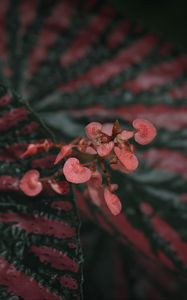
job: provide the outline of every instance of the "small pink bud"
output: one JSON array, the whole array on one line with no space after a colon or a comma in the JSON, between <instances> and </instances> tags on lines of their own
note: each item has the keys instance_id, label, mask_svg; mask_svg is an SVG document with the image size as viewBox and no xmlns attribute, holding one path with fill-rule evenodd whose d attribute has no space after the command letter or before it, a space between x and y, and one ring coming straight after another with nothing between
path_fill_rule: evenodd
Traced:
<instances>
[{"instance_id":1,"label":"small pink bud","mask_svg":"<svg viewBox=\"0 0 187 300\"><path fill-rule=\"evenodd\" d=\"M31 196L35 196L39 194L42 190L43 187L42 184L39 179L40 179L40 173L36 170L31 170L25 173L25 174L20 181L19 186L20 188L26 195Z\"/></svg>"},{"instance_id":2,"label":"small pink bud","mask_svg":"<svg viewBox=\"0 0 187 300\"><path fill-rule=\"evenodd\" d=\"M123 141L126 141L134 136L134 132L128 130L123 130L119 135L118 133L117 138Z\"/></svg>"},{"instance_id":3,"label":"small pink bud","mask_svg":"<svg viewBox=\"0 0 187 300\"><path fill-rule=\"evenodd\" d=\"M99 156L104 157L109 155L112 150L114 146L114 142L112 140L111 142L102 144L101 145L97 147L97 152Z\"/></svg>"},{"instance_id":4,"label":"small pink bud","mask_svg":"<svg viewBox=\"0 0 187 300\"><path fill-rule=\"evenodd\" d=\"M64 175L67 181L77 184L84 183L90 180L92 174L89 168L82 166L77 158L72 157L67 160L64 165L63 170Z\"/></svg>"},{"instance_id":5,"label":"small pink bud","mask_svg":"<svg viewBox=\"0 0 187 300\"><path fill-rule=\"evenodd\" d=\"M61 181L49 180L48 182L53 190L57 193L62 195L67 194L69 190L69 186L67 182L65 181Z\"/></svg>"},{"instance_id":6,"label":"small pink bud","mask_svg":"<svg viewBox=\"0 0 187 300\"><path fill-rule=\"evenodd\" d=\"M89 123L85 128L85 131L88 138L92 140L93 139L97 138L98 134L101 132L102 126L99 122L93 122Z\"/></svg>"},{"instance_id":7,"label":"small pink bud","mask_svg":"<svg viewBox=\"0 0 187 300\"><path fill-rule=\"evenodd\" d=\"M32 156L41 151L43 151L47 152L50 148L52 144L52 143L47 140L43 140L45 141L43 143L29 144L26 151L21 155L22 158L27 157L28 157Z\"/></svg>"},{"instance_id":8,"label":"small pink bud","mask_svg":"<svg viewBox=\"0 0 187 300\"><path fill-rule=\"evenodd\" d=\"M146 145L150 143L155 137L157 132L155 127L150 121L142 119L137 119L133 121L133 126L137 131L135 134L135 141L140 144L142 145Z\"/></svg>"},{"instance_id":9,"label":"small pink bud","mask_svg":"<svg viewBox=\"0 0 187 300\"><path fill-rule=\"evenodd\" d=\"M138 165L138 160L136 156L130 151L125 148L125 147L121 149L119 147L115 147L114 150L115 153L117 157L124 167L128 169L129 171L133 171L137 169Z\"/></svg>"},{"instance_id":10,"label":"small pink bud","mask_svg":"<svg viewBox=\"0 0 187 300\"><path fill-rule=\"evenodd\" d=\"M65 157L71 155L72 151L72 146L70 143L69 145L65 145L61 147L61 149L56 158L54 163L55 165L59 162Z\"/></svg>"},{"instance_id":11,"label":"small pink bud","mask_svg":"<svg viewBox=\"0 0 187 300\"><path fill-rule=\"evenodd\" d=\"M28 145L27 149L22 155L21 153L21 158L28 157L32 156L36 154L38 150L37 146L35 144L32 144Z\"/></svg>"},{"instance_id":12,"label":"small pink bud","mask_svg":"<svg viewBox=\"0 0 187 300\"><path fill-rule=\"evenodd\" d=\"M107 186L104 190L104 198L108 207L110 210L112 214L116 216L117 215L120 213L122 208L121 203L119 197L111 192Z\"/></svg>"},{"instance_id":13,"label":"small pink bud","mask_svg":"<svg viewBox=\"0 0 187 300\"><path fill-rule=\"evenodd\" d=\"M43 143L37 145L40 150L43 150L47 152L48 150L49 152L50 147L51 149L52 143L51 142L46 139L45 139Z\"/></svg>"}]
</instances>

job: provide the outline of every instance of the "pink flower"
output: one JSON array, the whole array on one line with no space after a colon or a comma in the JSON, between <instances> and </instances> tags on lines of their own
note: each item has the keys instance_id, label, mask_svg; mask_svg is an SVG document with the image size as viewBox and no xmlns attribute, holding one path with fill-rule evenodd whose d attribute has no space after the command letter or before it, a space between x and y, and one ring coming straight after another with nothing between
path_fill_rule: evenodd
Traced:
<instances>
[{"instance_id":1,"label":"pink flower","mask_svg":"<svg viewBox=\"0 0 187 300\"><path fill-rule=\"evenodd\" d=\"M63 172L66 179L68 181L72 183L78 184L88 182L91 177L92 174L89 168L82 166L77 158L71 157L73 158L69 158L65 163L63 168Z\"/></svg>"},{"instance_id":2,"label":"pink flower","mask_svg":"<svg viewBox=\"0 0 187 300\"><path fill-rule=\"evenodd\" d=\"M59 181L53 180L49 180L48 182L53 190L57 193L62 195L67 194L69 190L69 186L67 182L65 181Z\"/></svg>"},{"instance_id":3,"label":"pink flower","mask_svg":"<svg viewBox=\"0 0 187 300\"><path fill-rule=\"evenodd\" d=\"M42 184L39 179L40 179L40 173L36 170L31 170L25 173L25 174L20 181L19 186L20 188L26 195L31 196L35 196L39 194L42 190L43 187Z\"/></svg>"},{"instance_id":4,"label":"pink flower","mask_svg":"<svg viewBox=\"0 0 187 300\"><path fill-rule=\"evenodd\" d=\"M98 155L102 157L107 156L109 155L112 150L114 146L114 142L112 141L108 143L104 143L97 147L97 151Z\"/></svg>"},{"instance_id":5,"label":"pink flower","mask_svg":"<svg viewBox=\"0 0 187 300\"><path fill-rule=\"evenodd\" d=\"M110 210L112 214L116 216L117 215L120 213L122 208L121 203L119 197L111 192L107 186L104 190L104 198L108 207Z\"/></svg>"},{"instance_id":6,"label":"pink flower","mask_svg":"<svg viewBox=\"0 0 187 300\"><path fill-rule=\"evenodd\" d=\"M136 156L128 149L125 148L127 147L123 147L122 149L118 147L114 147L114 151L117 157L122 164L127 170L132 171L136 170L138 166L138 160Z\"/></svg>"},{"instance_id":7,"label":"pink flower","mask_svg":"<svg viewBox=\"0 0 187 300\"><path fill-rule=\"evenodd\" d=\"M54 164L56 164L60 161L65 157L71 155L72 151L72 145L70 144L66 145L65 145L61 147L61 149L56 158Z\"/></svg>"},{"instance_id":8,"label":"pink flower","mask_svg":"<svg viewBox=\"0 0 187 300\"><path fill-rule=\"evenodd\" d=\"M92 140L96 139L98 136L98 134L100 134L102 127L101 123L97 122L93 122L89 123L85 128L85 131L88 138Z\"/></svg>"},{"instance_id":9,"label":"pink flower","mask_svg":"<svg viewBox=\"0 0 187 300\"><path fill-rule=\"evenodd\" d=\"M140 144L142 145L146 145L150 143L155 138L156 134L156 129L155 127L150 121L142 119L137 119L133 121L133 126L136 130L135 137L135 141Z\"/></svg>"}]
</instances>

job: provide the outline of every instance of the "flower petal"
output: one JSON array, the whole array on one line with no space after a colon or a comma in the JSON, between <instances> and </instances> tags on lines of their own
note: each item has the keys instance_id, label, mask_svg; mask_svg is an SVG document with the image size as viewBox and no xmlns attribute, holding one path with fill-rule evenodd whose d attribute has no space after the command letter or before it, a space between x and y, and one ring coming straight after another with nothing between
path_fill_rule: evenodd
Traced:
<instances>
[{"instance_id":1,"label":"flower petal","mask_svg":"<svg viewBox=\"0 0 187 300\"><path fill-rule=\"evenodd\" d=\"M90 123L85 127L85 131L88 138L92 140L93 139L95 139L100 132L102 128L102 127L101 123L97 122L92 122Z\"/></svg>"},{"instance_id":2,"label":"flower petal","mask_svg":"<svg viewBox=\"0 0 187 300\"><path fill-rule=\"evenodd\" d=\"M102 157L107 156L109 155L112 150L114 146L114 142L112 141L108 143L104 143L97 147L97 151L98 155Z\"/></svg>"},{"instance_id":3,"label":"flower petal","mask_svg":"<svg viewBox=\"0 0 187 300\"><path fill-rule=\"evenodd\" d=\"M103 131L101 132L109 136L112 136L113 132L113 130L114 124L112 123L107 123L103 124L101 131Z\"/></svg>"},{"instance_id":4,"label":"flower petal","mask_svg":"<svg viewBox=\"0 0 187 300\"><path fill-rule=\"evenodd\" d=\"M111 192L109 189L109 188L106 187L104 190L104 198L108 207L110 210L112 214L116 216L117 215L121 212L122 207L119 197Z\"/></svg>"},{"instance_id":5,"label":"flower petal","mask_svg":"<svg viewBox=\"0 0 187 300\"><path fill-rule=\"evenodd\" d=\"M127 130L123 130L120 134L117 135L117 138L122 139L120 140L125 141L133 137L134 136L134 132L132 131Z\"/></svg>"},{"instance_id":6,"label":"flower petal","mask_svg":"<svg viewBox=\"0 0 187 300\"><path fill-rule=\"evenodd\" d=\"M130 151L125 148L114 147L114 151L117 157L124 167L128 169L129 171L133 171L137 169L138 165L138 160L136 156Z\"/></svg>"},{"instance_id":7,"label":"flower petal","mask_svg":"<svg viewBox=\"0 0 187 300\"><path fill-rule=\"evenodd\" d=\"M137 131L135 134L135 141L140 144L142 145L146 145L150 143L155 137L157 132L155 127L150 121L142 119L137 119L133 121L133 126Z\"/></svg>"},{"instance_id":8,"label":"flower petal","mask_svg":"<svg viewBox=\"0 0 187 300\"><path fill-rule=\"evenodd\" d=\"M92 174L90 169L86 167L82 166L77 158L72 157L67 160L64 165L63 170L64 175L67 181L77 184L84 183L90 180Z\"/></svg>"},{"instance_id":9,"label":"flower petal","mask_svg":"<svg viewBox=\"0 0 187 300\"><path fill-rule=\"evenodd\" d=\"M31 196L35 196L41 192L43 188L42 184L39 179L40 177L40 173L36 170L31 170L26 173L25 174L20 181L19 186L20 188L26 195Z\"/></svg>"}]
</instances>

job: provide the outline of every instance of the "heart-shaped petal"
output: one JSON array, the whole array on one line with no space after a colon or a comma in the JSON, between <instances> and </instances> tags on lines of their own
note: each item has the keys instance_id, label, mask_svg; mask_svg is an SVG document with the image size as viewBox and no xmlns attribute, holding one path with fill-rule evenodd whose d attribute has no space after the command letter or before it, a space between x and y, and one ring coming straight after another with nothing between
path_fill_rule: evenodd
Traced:
<instances>
[{"instance_id":1,"label":"heart-shaped petal","mask_svg":"<svg viewBox=\"0 0 187 300\"><path fill-rule=\"evenodd\" d=\"M65 145L61 147L61 149L56 158L54 164L56 164L60 161L65 157L69 155L71 155L72 151L72 146L70 143L69 145Z\"/></svg>"},{"instance_id":2,"label":"heart-shaped petal","mask_svg":"<svg viewBox=\"0 0 187 300\"><path fill-rule=\"evenodd\" d=\"M112 141L108 143L104 143L97 147L97 152L99 156L103 157L108 156L111 152L114 146L114 142Z\"/></svg>"},{"instance_id":3,"label":"heart-shaped petal","mask_svg":"<svg viewBox=\"0 0 187 300\"><path fill-rule=\"evenodd\" d=\"M111 192L107 186L104 190L104 198L108 207L110 210L112 214L116 216L117 215L121 212L122 207L119 197Z\"/></svg>"},{"instance_id":4,"label":"heart-shaped petal","mask_svg":"<svg viewBox=\"0 0 187 300\"><path fill-rule=\"evenodd\" d=\"M146 145L150 143L155 137L157 132L155 127L150 121L142 119L137 119L133 121L133 126L137 131L135 134L135 141L140 144L142 145Z\"/></svg>"},{"instance_id":5,"label":"heart-shaped petal","mask_svg":"<svg viewBox=\"0 0 187 300\"><path fill-rule=\"evenodd\" d=\"M81 165L78 159L73 157L67 160L64 165L63 170L64 175L67 181L77 184L84 183L90 180L92 174L90 169Z\"/></svg>"},{"instance_id":6,"label":"heart-shaped petal","mask_svg":"<svg viewBox=\"0 0 187 300\"><path fill-rule=\"evenodd\" d=\"M85 131L88 138L92 140L95 140L93 139L97 138L98 135L101 131L102 127L101 123L97 122L93 122L89 123L85 128Z\"/></svg>"},{"instance_id":7,"label":"heart-shaped petal","mask_svg":"<svg viewBox=\"0 0 187 300\"><path fill-rule=\"evenodd\" d=\"M40 179L40 173L36 170L31 170L26 173L25 174L20 181L19 186L20 188L26 195L31 196L35 196L39 194L42 190L43 187L42 184L39 179Z\"/></svg>"},{"instance_id":8,"label":"heart-shaped petal","mask_svg":"<svg viewBox=\"0 0 187 300\"><path fill-rule=\"evenodd\" d=\"M117 157L124 167L128 169L126 170L132 171L136 170L138 166L138 160L136 156L130 151L124 147L124 148L115 147L114 150L115 153Z\"/></svg>"}]
</instances>

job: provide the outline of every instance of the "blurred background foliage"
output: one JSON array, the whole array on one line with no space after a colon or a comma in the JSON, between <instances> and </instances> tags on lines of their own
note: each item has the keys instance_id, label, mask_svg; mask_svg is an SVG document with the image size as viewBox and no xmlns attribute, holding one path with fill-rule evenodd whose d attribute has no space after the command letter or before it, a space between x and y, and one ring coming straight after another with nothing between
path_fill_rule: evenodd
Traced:
<instances>
[{"instance_id":1,"label":"blurred background foliage","mask_svg":"<svg viewBox=\"0 0 187 300\"><path fill-rule=\"evenodd\" d=\"M144 0L109 0L116 8L120 14L123 14L128 17L132 20L137 21L148 29L159 34L161 36L175 43L180 47L187 50L187 0L158 0L154 1Z\"/></svg>"}]
</instances>

